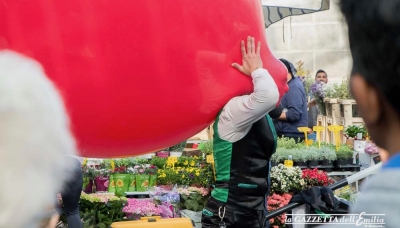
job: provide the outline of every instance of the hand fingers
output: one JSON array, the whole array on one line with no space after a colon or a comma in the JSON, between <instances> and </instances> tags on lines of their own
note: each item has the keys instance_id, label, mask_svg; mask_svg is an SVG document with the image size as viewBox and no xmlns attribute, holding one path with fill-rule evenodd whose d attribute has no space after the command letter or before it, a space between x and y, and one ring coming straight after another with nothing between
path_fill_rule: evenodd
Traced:
<instances>
[{"instance_id":1,"label":"hand fingers","mask_svg":"<svg viewBox=\"0 0 400 228\"><path fill-rule=\"evenodd\" d=\"M246 55L246 51L244 42L242 39L241 44L242 59L243 57L244 59Z\"/></svg>"},{"instance_id":2,"label":"hand fingers","mask_svg":"<svg viewBox=\"0 0 400 228\"><path fill-rule=\"evenodd\" d=\"M260 56L261 48L261 42L259 41L257 45L257 49L256 53L259 57Z\"/></svg>"},{"instance_id":3,"label":"hand fingers","mask_svg":"<svg viewBox=\"0 0 400 228\"><path fill-rule=\"evenodd\" d=\"M247 53L252 53L252 51L251 46L252 48L251 43L251 38L252 37L248 36L247 41Z\"/></svg>"},{"instance_id":4,"label":"hand fingers","mask_svg":"<svg viewBox=\"0 0 400 228\"><path fill-rule=\"evenodd\" d=\"M251 42L252 52L253 54L256 50L255 45L255 40L253 36L251 39Z\"/></svg>"},{"instance_id":5,"label":"hand fingers","mask_svg":"<svg viewBox=\"0 0 400 228\"><path fill-rule=\"evenodd\" d=\"M243 67L244 66L242 66L237 63L233 63L232 66L233 67L237 69L238 70L243 73L244 72Z\"/></svg>"}]
</instances>

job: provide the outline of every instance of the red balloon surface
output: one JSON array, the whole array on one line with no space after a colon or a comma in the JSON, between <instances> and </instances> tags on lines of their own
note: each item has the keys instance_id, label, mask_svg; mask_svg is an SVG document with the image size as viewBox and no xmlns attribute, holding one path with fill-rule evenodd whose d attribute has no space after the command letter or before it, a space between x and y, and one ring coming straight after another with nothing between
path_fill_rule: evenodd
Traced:
<instances>
[{"instance_id":1,"label":"red balloon surface","mask_svg":"<svg viewBox=\"0 0 400 228\"><path fill-rule=\"evenodd\" d=\"M241 63L240 42L250 35L262 41L262 57L264 64L275 80L282 96L287 90L286 79L287 69L271 54L266 41L260 1L240 0L205 0L199 1L177 0L127 0L123 1L107 0L74 0L62 1L40 0L31 1L21 0L0 0L0 49L11 49L33 58L41 63L50 79L55 83L64 98L72 123L72 129L77 140L82 156L93 157L117 157L144 154L173 145L194 135L209 125L226 102L234 96L251 93L253 89L251 78L243 75L231 67L232 62Z\"/></svg>"}]
</instances>

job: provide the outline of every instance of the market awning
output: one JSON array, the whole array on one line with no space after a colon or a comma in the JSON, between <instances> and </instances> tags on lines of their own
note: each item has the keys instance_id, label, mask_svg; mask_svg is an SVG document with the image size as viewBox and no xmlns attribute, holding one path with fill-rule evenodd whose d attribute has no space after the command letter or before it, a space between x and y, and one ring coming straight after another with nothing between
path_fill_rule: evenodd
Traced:
<instances>
[{"instance_id":1,"label":"market awning","mask_svg":"<svg viewBox=\"0 0 400 228\"><path fill-rule=\"evenodd\" d=\"M264 17L265 25L266 28L272 24L286 17L307 14L327 10L329 9L330 0L260 0L262 1Z\"/></svg>"}]
</instances>

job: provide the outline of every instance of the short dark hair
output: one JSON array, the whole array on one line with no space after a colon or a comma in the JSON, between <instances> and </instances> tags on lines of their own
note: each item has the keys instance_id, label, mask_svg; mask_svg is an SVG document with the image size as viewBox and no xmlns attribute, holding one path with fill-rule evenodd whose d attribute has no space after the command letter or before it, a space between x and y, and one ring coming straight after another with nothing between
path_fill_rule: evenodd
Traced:
<instances>
[{"instance_id":1,"label":"short dark hair","mask_svg":"<svg viewBox=\"0 0 400 228\"><path fill-rule=\"evenodd\" d=\"M324 70L320 69L316 72L315 77L317 77L318 73L326 73L324 74L328 77L327 73L324 71Z\"/></svg>"},{"instance_id":2,"label":"short dark hair","mask_svg":"<svg viewBox=\"0 0 400 228\"><path fill-rule=\"evenodd\" d=\"M352 73L359 73L370 84L374 86L384 97L387 101L397 112L400 117L400 97L399 93L400 87L400 0L341 0L341 9L347 21L350 47L353 59L353 66Z\"/></svg>"}]
</instances>

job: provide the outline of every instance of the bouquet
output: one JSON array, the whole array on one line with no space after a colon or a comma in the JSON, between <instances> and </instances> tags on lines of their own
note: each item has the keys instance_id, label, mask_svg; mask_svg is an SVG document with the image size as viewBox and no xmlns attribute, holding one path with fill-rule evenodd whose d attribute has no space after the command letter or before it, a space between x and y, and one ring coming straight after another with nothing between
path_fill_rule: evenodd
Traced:
<instances>
[{"instance_id":1,"label":"bouquet","mask_svg":"<svg viewBox=\"0 0 400 228\"><path fill-rule=\"evenodd\" d=\"M324 100L326 93L326 86L324 82L320 81L316 81L316 82L312 84L310 89L319 107L320 111L323 115L326 115Z\"/></svg>"},{"instance_id":2,"label":"bouquet","mask_svg":"<svg viewBox=\"0 0 400 228\"><path fill-rule=\"evenodd\" d=\"M303 190L305 186L305 182L302 178L302 172L300 168L298 167L287 167L282 164L277 165L279 166L272 167L270 175L271 183L270 189L271 193L276 193L280 194L287 193L293 191L299 191Z\"/></svg>"},{"instance_id":3,"label":"bouquet","mask_svg":"<svg viewBox=\"0 0 400 228\"><path fill-rule=\"evenodd\" d=\"M316 168L314 169L307 169L303 170L302 178L303 178L306 183L306 187L309 188L315 186L327 186L334 183L333 180L330 179L326 172L319 170Z\"/></svg>"},{"instance_id":4,"label":"bouquet","mask_svg":"<svg viewBox=\"0 0 400 228\"><path fill-rule=\"evenodd\" d=\"M292 197L290 194L286 193L282 195L276 194L275 193L268 197L267 208L269 213L270 212L278 209L288 204L290 200ZM286 213L281 214L281 215L271 219L269 221L271 227L276 228L285 227L286 215Z\"/></svg>"},{"instance_id":5,"label":"bouquet","mask_svg":"<svg viewBox=\"0 0 400 228\"><path fill-rule=\"evenodd\" d=\"M181 202L180 203L180 208L194 211L199 212L197 211L202 211L207 200L209 194L209 190L210 189L201 187L202 188L192 187L182 187L177 189L180 195Z\"/></svg>"}]
</instances>

